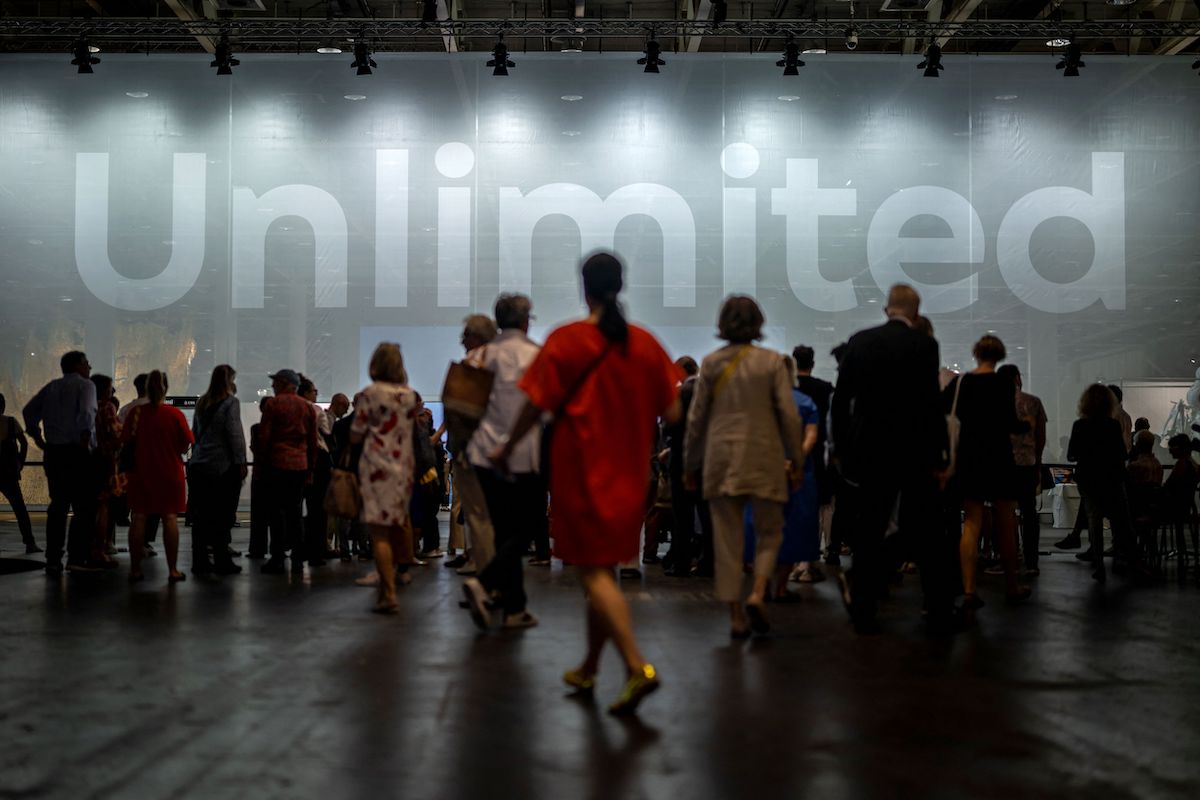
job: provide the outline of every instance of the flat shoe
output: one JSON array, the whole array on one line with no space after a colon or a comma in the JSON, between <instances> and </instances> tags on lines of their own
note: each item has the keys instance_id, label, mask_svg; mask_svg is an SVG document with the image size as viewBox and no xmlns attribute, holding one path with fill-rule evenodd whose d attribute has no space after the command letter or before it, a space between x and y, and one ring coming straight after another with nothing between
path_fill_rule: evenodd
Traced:
<instances>
[{"instance_id":1,"label":"flat shoe","mask_svg":"<svg viewBox=\"0 0 1200 800\"><path fill-rule=\"evenodd\" d=\"M761 604L753 604L747 603L745 607L751 630L758 635L764 635L770 631L770 624L766 616L765 611Z\"/></svg>"},{"instance_id":2,"label":"flat shoe","mask_svg":"<svg viewBox=\"0 0 1200 800\"><path fill-rule=\"evenodd\" d=\"M646 662L639 671L630 676L617 699L608 709L609 713L616 716L628 716L636 714L638 706L648 696L661 686L654 666Z\"/></svg>"},{"instance_id":3,"label":"flat shoe","mask_svg":"<svg viewBox=\"0 0 1200 800\"><path fill-rule=\"evenodd\" d=\"M377 603L371 610L372 613L383 615L394 615L398 613L398 603Z\"/></svg>"},{"instance_id":4,"label":"flat shoe","mask_svg":"<svg viewBox=\"0 0 1200 800\"><path fill-rule=\"evenodd\" d=\"M581 693L589 693L593 691L595 684L595 675L588 675L580 670L575 670L569 670L563 674L562 679L567 686Z\"/></svg>"},{"instance_id":5,"label":"flat shoe","mask_svg":"<svg viewBox=\"0 0 1200 800\"><path fill-rule=\"evenodd\" d=\"M168 575L168 583L177 583L184 582L188 579L185 573L181 573L174 575Z\"/></svg>"}]
</instances>

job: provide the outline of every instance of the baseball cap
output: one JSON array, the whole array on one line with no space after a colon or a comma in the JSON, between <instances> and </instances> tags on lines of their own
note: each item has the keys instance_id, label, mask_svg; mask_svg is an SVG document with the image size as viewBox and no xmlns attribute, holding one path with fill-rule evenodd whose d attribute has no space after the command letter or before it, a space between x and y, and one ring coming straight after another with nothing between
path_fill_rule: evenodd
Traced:
<instances>
[{"instance_id":1,"label":"baseball cap","mask_svg":"<svg viewBox=\"0 0 1200 800\"><path fill-rule=\"evenodd\" d=\"M298 387L300 383L299 375L293 370L289 369L282 369L268 376L271 380L280 380Z\"/></svg>"}]
</instances>

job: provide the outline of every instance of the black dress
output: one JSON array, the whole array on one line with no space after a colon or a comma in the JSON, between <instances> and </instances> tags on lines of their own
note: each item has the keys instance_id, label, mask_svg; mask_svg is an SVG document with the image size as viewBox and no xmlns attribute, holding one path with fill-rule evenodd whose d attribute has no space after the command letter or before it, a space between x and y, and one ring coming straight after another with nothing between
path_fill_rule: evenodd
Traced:
<instances>
[{"instance_id":1,"label":"black dress","mask_svg":"<svg viewBox=\"0 0 1200 800\"><path fill-rule=\"evenodd\" d=\"M1022 423L1017 419L1015 385L1011 380L995 373L968 373L955 379L943 390L943 407L946 414L950 413L957 384L962 381L956 412L960 425L954 484L958 494L964 499L977 501L1014 500L1019 496L1019 481L1012 450L1010 435L1028 429L1028 423Z\"/></svg>"}]
</instances>

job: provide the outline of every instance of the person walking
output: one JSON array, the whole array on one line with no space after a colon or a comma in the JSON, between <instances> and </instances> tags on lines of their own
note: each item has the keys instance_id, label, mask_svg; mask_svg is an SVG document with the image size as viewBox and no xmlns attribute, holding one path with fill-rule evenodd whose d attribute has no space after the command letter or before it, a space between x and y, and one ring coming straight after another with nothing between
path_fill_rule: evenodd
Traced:
<instances>
[{"instance_id":1,"label":"person walking","mask_svg":"<svg viewBox=\"0 0 1200 800\"><path fill-rule=\"evenodd\" d=\"M26 429L36 445L42 450L50 500L47 510L46 535L46 574L52 577L61 575L64 546L67 551L67 567L69 571L90 572L99 569L88 563L95 511L95 494L89 455L95 442L95 423L98 405L95 385L90 381L91 367L86 355L80 351L70 351L60 358L62 377L48 383L27 403L22 412ZM73 512L68 535L67 513Z\"/></svg>"},{"instance_id":2,"label":"person walking","mask_svg":"<svg viewBox=\"0 0 1200 800\"><path fill-rule=\"evenodd\" d=\"M191 502L192 540L192 572L196 575L228 575L240 573L242 567L233 563L229 550L231 532L243 483L248 473L245 437L240 415L240 405L236 395L235 371L229 364L214 367L207 390L198 400L193 417L192 430L195 441L187 471Z\"/></svg>"},{"instance_id":3,"label":"person walking","mask_svg":"<svg viewBox=\"0 0 1200 800\"><path fill-rule=\"evenodd\" d=\"M538 624L537 617L528 611L523 579L522 559L546 517L546 487L539 470L540 430L534 430L524 437L508 459L506 472L498 472L489 458L507 434L525 402L525 396L517 385L541 348L527 336L533 305L528 297L518 294L503 294L496 300L494 311L500 334L488 345L481 365L495 376L485 412L467 447L467 457L473 467L484 494L495 537L496 555L476 578L467 578L466 585L471 601L468 605L476 624L482 629L489 627L490 615L479 615L492 591L498 592L506 629L528 628Z\"/></svg>"},{"instance_id":4,"label":"person walking","mask_svg":"<svg viewBox=\"0 0 1200 800\"><path fill-rule=\"evenodd\" d=\"M396 567L413 561L413 535L410 518L410 506L414 489L414 439L416 428L412 421L417 408L417 395L409 386L400 345L385 341L376 347L369 363L369 375L373 381L356 399L354 416L350 431L350 443L363 445L358 467L362 506L361 520L368 526L374 551L374 558L379 580L377 601L372 611L383 614L394 614L398 607L396 595Z\"/></svg>"},{"instance_id":5,"label":"person walking","mask_svg":"<svg viewBox=\"0 0 1200 800\"><path fill-rule=\"evenodd\" d=\"M593 692L603 646L611 639L626 667L626 684L608 711L617 715L634 714L641 702L661 684L655 668L644 658L636 640L629 608L614 575L617 565L638 556L646 487L658 417L670 425L680 417L677 396L678 371L651 333L627 322L617 299L623 287L623 264L612 254L600 252L589 257L582 266L583 291L590 315L584 320L565 325L552 332L518 384L528 398L507 437L490 457L498 469L505 471L519 444L547 411L554 414L554 430L548 447L552 535L557 556L576 566L587 598L587 652L580 665L564 674L564 683L580 692ZM478 603L478 597L468 592L468 601Z\"/></svg>"},{"instance_id":6,"label":"person walking","mask_svg":"<svg viewBox=\"0 0 1200 800\"><path fill-rule=\"evenodd\" d=\"M1041 490L1040 483L1043 455L1046 443L1047 416L1041 399L1024 391L1021 372L1015 364L1006 364L996 369L998 374L1012 381L1016 388L1016 416L1029 427L1022 433L1013 433L1011 439L1017 474L1018 497L1017 502L1021 526L1021 542L1026 575L1034 577L1039 575L1040 524L1037 510L1037 497Z\"/></svg>"},{"instance_id":7,"label":"person walking","mask_svg":"<svg viewBox=\"0 0 1200 800\"><path fill-rule=\"evenodd\" d=\"M939 396L939 354L936 340L914 328L919 316L920 295L910 286L898 283L889 289L885 311L887 323L854 334L842 350L837 381L831 404L831 435L842 482L837 502L840 512L853 513L847 532L853 552L853 568L839 574L843 596L857 633L878 633L877 607L890 570L883 539L899 503L901 529L925 532L919 543L927 620L935 626L952 624L954 546L946 539L926 531L936 530L938 481L944 481L947 434Z\"/></svg>"},{"instance_id":8,"label":"person walking","mask_svg":"<svg viewBox=\"0 0 1200 800\"><path fill-rule=\"evenodd\" d=\"M131 563L129 581L133 583L145 580L142 568L144 536L148 515L157 515L161 520L170 583L183 582L187 576L177 568L179 544L178 515L184 513L187 506L184 467L181 457L195 441L182 413L176 408L165 404L166 380L162 372L155 370L149 373L147 384L147 403L132 410L122 431L122 442L133 445L133 467L130 477L128 494L132 519L129 535L129 548Z\"/></svg>"},{"instance_id":9,"label":"person walking","mask_svg":"<svg viewBox=\"0 0 1200 800\"><path fill-rule=\"evenodd\" d=\"M1007 352L1001 340L990 334L982 337L973 347L976 369L958 377L942 391L943 411L957 417L961 427L955 456L956 470L953 480L956 495L961 497L964 516L960 553L965 609L977 609L984 605L976 590L980 538L984 523L985 505L990 502L995 534L999 543L1006 584L1006 600L1011 603L1027 599L1032 591L1019 582L1016 527L1016 502L1021 492L1020 479L1014 460L1011 435L1025 432L1029 424L1018 419L1016 412L1016 385L1010 377L997 374L996 365L1007 357Z\"/></svg>"},{"instance_id":10,"label":"person walking","mask_svg":"<svg viewBox=\"0 0 1200 800\"><path fill-rule=\"evenodd\" d=\"M746 295L732 295L723 302L718 319L718 336L729 344L703 359L688 419L684 452L687 487L698 487L703 462L703 495L708 502L713 520L717 599L730 605L732 638L746 638L752 631L764 635L770 628L765 611L766 589L775 572L784 529L783 508L789 497L789 483L798 489L803 472L794 472L789 481L788 460L802 470L808 456L803 427L792 392L792 377L782 354L753 345L762 338L764 317L757 303ZM743 602L744 522L747 505L752 509L756 536L753 588Z\"/></svg>"},{"instance_id":11,"label":"person walking","mask_svg":"<svg viewBox=\"0 0 1200 800\"><path fill-rule=\"evenodd\" d=\"M37 544L33 534L31 521L26 505L20 483L22 471L28 455L28 441L19 422L13 416L5 416L6 402L4 395L0 393L0 493L8 502L15 516L25 549L26 554L34 554L44 552Z\"/></svg>"},{"instance_id":12,"label":"person walking","mask_svg":"<svg viewBox=\"0 0 1200 800\"><path fill-rule=\"evenodd\" d=\"M259 424L259 440L268 464L266 479L271 507L270 538L270 559L259 568L263 574L282 574L285 570L284 561L289 548L291 552L291 572L302 573L306 550L305 535L302 522L302 509L305 488L311 480L318 451L316 418L311 404L297 393L301 377L292 369L282 369L270 376L274 393L265 406Z\"/></svg>"}]
</instances>

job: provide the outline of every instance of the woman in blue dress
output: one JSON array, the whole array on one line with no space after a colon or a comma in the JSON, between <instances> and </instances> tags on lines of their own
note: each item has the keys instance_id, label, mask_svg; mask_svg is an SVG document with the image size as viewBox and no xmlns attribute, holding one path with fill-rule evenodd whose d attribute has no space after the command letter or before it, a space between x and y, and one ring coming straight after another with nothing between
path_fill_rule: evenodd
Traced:
<instances>
[{"instance_id":1,"label":"woman in blue dress","mask_svg":"<svg viewBox=\"0 0 1200 800\"><path fill-rule=\"evenodd\" d=\"M788 578L794 566L801 562L812 563L818 561L820 556L819 502L815 471L815 459L820 456L815 447L819 429L819 413L815 402L807 395L794 388L792 392L804 429L804 442L809 455L803 466L803 480L799 488L791 492L784 510L785 528L771 593L774 601L788 601L799 596L787 592ZM747 563L753 561L755 550L753 511L747 505L745 521L745 559ZM790 367L792 359L785 357Z\"/></svg>"}]
</instances>

